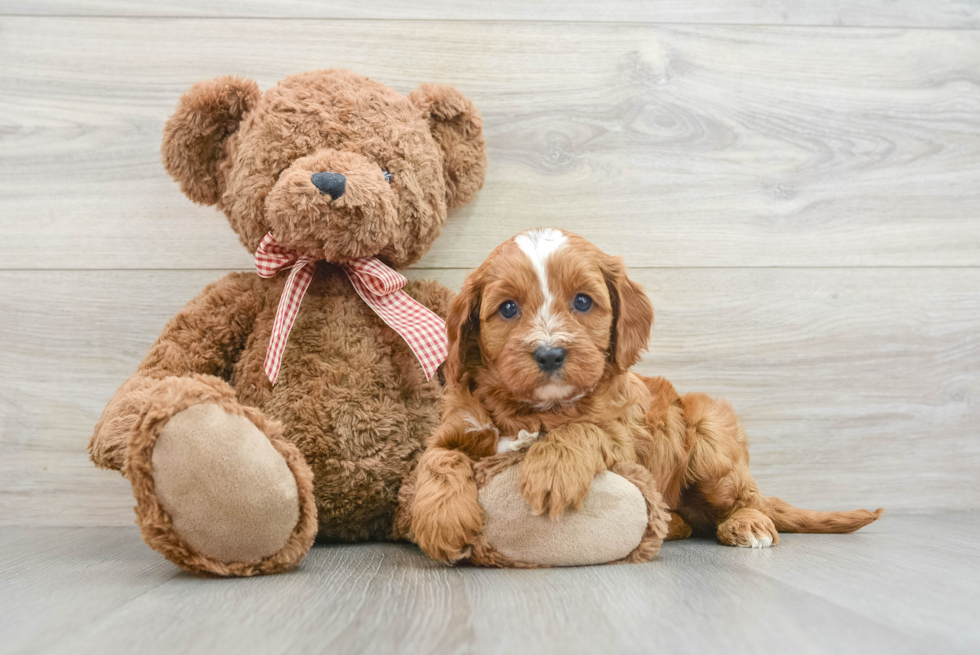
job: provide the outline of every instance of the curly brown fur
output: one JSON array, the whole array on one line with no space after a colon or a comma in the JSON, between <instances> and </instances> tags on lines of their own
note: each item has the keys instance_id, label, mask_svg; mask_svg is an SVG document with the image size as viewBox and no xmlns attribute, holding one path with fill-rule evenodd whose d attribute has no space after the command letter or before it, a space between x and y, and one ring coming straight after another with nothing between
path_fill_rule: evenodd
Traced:
<instances>
[{"instance_id":1,"label":"curly brown fur","mask_svg":"<svg viewBox=\"0 0 980 655\"><path fill-rule=\"evenodd\" d=\"M462 206L472 200L482 185L487 163L486 159L481 116L471 101L450 86L438 84L424 84L408 96L416 106L423 108L434 138L443 153L447 202L450 209Z\"/></svg>"},{"instance_id":2,"label":"curly brown fur","mask_svg":"<svg viewBox=\"0 0 980 655\"><path fill-rule=\"evenodd\" d=\"M421 460L416 483L413 510L412 534L419 546L433 557L441 561L456 561L468 556L470 544L482 533L484 520L483 511L477 500L477 489L473 474L472 462L461 452L442 449L428 450Z\"/></svg>"},{"instance_id":3,"label":"curly brown fur","mask_svg":"<svg viewBox=\"0 0 980 655\"><path fill-rule=\"evenodd\" d=\"M355 257L377 255L398 268L417 261L429 248L445 222L447 208L468 201L482 185L486 161L480 114L458 91L446 86L430 87L406 97L388 87L346 70L325 70L293 75L266 92L227 140L224 157L220 161L222 195L216 202L251 253L270 229L281 245L336 263ZM335 201L315 191L309 175L324 170L349 176L348 190ZM391 174L391 184L384 182L383 170ZM185 124L183 113L171 118ZM432 111L435 106L448 105L444 111Z\"/></svg>"},{"instance_id":4,"label":"curly brown fur","mask_svg":"<svg viewBox=\"0 0 980 655\"><path fill-rule=\"evenodd\" d=\"M210 205L217 202L224 187L224 180L218 168L227 156L226 147L230 136L237 130L244 115L253 109L261 95L256 82L235 76L223 76L216 79L198 82L182 97L176 111L165 125L162 148L163 163L166 169L180 183L182 191L196 203Z\"/></svg>"},{"instance_id":5,"label":"curly brown fur","mask_svg":"<svg viewBox=\"0 0 980 655\"><path fill-rule=\"evenodd\" d=\"M251 253L268 231L284 246L320 260L289 336L275 388L266 379L263 363L286 274L264 280L254 274L234 273L209 286L172 319L137 370L109 402L88 446L93 460L100 466L120 469L141 413L165 377L210 374L230 383L239 404L283 425L282 438L297 448L315 476L310 496L316 503L319 538L331 540L390 539L400 484L419 460L423 441L437 426L441 391L438 380L427 381L410 347L361 300L337 264L357 256L377 256L396 268L413 263L429 249L445 221L447 208L469 199L482 184L486 162L479 112L459 92L444 86L426 86L410 97L349 71L325 70L291 76L260 95L253 82L227 76L192 86L166 125L162 150L166 167L193 201L218 205ZM453 293L435 282L412 281L404 291L440 316L445 316ZM334 200L313 186L311 175L324 170L348 176L345 193Z\"/></svg>"},{"instance_id":6,"label":"curly brown fur","mask_svg":"<svg viewBox=\"0 0 980 655\"><path fill-rule=\"evenodd\" d=\"M606 470L615 460L605 432L599 426L592 423L570 423L556 427L548 433L548 438L531 445L520 471L520 484L521 492L535 515L550 512L552 517L559 518L566 509L580 510L595 475Z\"/></svg>"},{"instance_id":7,"label":"curly brown fur","mask_svg":"<svg viewBox=\"0 0 980 655\"><path fill-rule=\"evenodd\" d=\"M693 532L716 534L722 544L764 546L778 541L777 531L848 532L874 521L881 512L808 512L760 495L748 468L747 439L729 403L698 394L679 396L663 378L645 378L628 371L646 347L653 320L652 306L640 287L629 279L622 264L582 238L556 229L528 231L499 246L466 280L447 318L451 351L445 365L447 384L442 420L420 465L416 495L428 495L430 504L439 505L440 488L424 489L425 469L433 452L442 460L452 457L459 464L442 475L466 476L469 469L459 457L477 462L494 454L500 437L536 431L540 436L521 464L520 482L523 495L534 511L558 517L567 509L579 507L596 472L621 465L637 464L651 472L666 503L679 517L670 521L674 539ZM468 537L451 516L415 511L413 528L438 544L464 544ZM537 359L538 348L562 348L562 360L552 369ZM441 480L442 489L463 489L463 480ZM666 515L657 529L661 539L669 534ZM577 300L583 293L589 302L581 309Z\"/></svg>"}]
</instances>

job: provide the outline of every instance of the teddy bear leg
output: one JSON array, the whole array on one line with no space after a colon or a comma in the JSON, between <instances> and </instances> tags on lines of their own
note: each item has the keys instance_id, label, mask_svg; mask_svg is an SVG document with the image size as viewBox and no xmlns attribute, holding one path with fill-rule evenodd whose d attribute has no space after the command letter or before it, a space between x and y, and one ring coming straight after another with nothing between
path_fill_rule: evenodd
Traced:
<instances>
[{"instance_id":1,"label":"teddy bear leg","mask_svg":"<svg viewBox=\"0 0 980 655\"><path fill-rule=\"evenodd\" d=\"M316 514L312 490L312 473L296 447L280 438L280 425L265 418L258 410L238 404L231 386L211 376L168 377L153 389L127 444L124 472L132 484L137 503L137 520L146 543L183 568L200 573L243 576L278 572L295 566L306 555L316 535Z\"/></svg>"},{"instance_id":2,"label":"teddy bear leg","mask_svg":"<svg viewBox=\"0 0 980 655\"><path fill-rule=\"evenodd\" d=\"M481 460L474 466L479 502L485 513L485 528L470 546L472 563L485 566L530 568L535 567L587 565L621 562L647 562L656 555L666 535L670 517L650 473L637 464L617 464L610 471L597 475L580 511L568 511L559 520L543 515L534 515L521 494L518 476L519 466L525 452L512 452Z\"/></svg>"}]
</instances>

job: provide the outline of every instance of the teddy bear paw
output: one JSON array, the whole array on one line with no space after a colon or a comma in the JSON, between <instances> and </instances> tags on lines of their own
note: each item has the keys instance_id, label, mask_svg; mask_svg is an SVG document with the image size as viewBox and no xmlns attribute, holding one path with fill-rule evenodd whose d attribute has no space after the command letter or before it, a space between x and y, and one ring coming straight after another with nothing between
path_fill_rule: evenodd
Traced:
<instances>
[{"instance_id":1,"label":"teddy bear paw","mask_svg":"<svg viewBox=\"0 0 980 655\"><path fill-rule=\"evenodd\" d=\"M172 417L161 431L152 455L152 469L157 498L169 515L175 530L187 544L202 554L224 562L257 560L276 552L284 545L299 518L298 491L296 481L285 461L262 432L245 417L226 413L215 404L199 404L186 409Z\"/></svg>"},{"instance_id":2,"label":"teddy bear paw","mask_svg":"<svg viewBox=\"0 0 980 655\"><path fill-rule=\"evenodd\" d=\"M220 575L253 575L284 570L298 563L312 544L316 530L316 511L312 497L312 474L296 448L278 437L279 426L266 420L257 410L238 405L224 383L202 376L191 378L167 378L156 388L128 445L126 471L137 501L137 521L148 544L185 569Z\"/></svg>"},{"instance_id":3,"label":"teddy bear paw","mask_svg":"<svg viewBox=\"0 0 980 655\"><path fill-rule=\"evenodd\" d=\"M488 549L477 563L501 566L563 566L600 564L629 558L645 539L650 518L647 502L640 490L629 480L610 471L597 475L584 502L578 511L567 512L557 521L543 515L536 515L525 502L520 490L518 466L512 466L495 475L480 489L479 500L486 513L486 526L483 533Z\"/></svg>"}]
</instances>

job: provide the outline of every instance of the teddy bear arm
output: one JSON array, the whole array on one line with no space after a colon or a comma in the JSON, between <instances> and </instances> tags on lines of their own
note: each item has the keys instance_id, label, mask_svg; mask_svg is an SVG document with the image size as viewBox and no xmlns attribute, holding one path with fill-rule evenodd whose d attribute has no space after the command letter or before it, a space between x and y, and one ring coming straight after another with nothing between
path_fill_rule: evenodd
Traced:
<instances>
[{"instance_id":1,"label":"teddy bear arm","mask_svg":"<svg viewBox=\"0 0 980 655\"><path fill-rule=\"evenodd\" d=\"M404 289L407 294L431 310L441 318L445 319L447 315L455 293L439 282L431 280L411 280L406 285Z\"/></svg>"},{"instance_id":2,"label":"teddy bear arm","mask_svg":"<svg viewBox=\"0 0 980 655\"><path fill-rule=\"evenodd\" d=\"M139 414L152 390L165 378L198 374L215 376L228 381L234 365L241 353L263 304L259 278L255 274L232 273L207 287L169 322L134 374L118 389L106 407L89 443L90 457L95 464L103 468L120 470L123 465L125 446Z\"/></svg>"}]
</instances>

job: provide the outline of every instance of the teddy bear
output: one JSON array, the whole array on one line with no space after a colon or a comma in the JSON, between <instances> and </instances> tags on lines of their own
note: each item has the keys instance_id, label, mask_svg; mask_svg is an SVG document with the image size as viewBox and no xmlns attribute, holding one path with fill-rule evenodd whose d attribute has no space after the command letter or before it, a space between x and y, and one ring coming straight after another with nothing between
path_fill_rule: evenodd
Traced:
<instances>
[{"instance_id":1,"label":"teddy bear","mask_svg":"<svg viewBox=\"0 0 980 655\"><path fill-rule=\"evenodd\" d=\"M91 438L88 449L95 465L120 471L132 485L138 526L147 544L184 569L205 575L240 576L280 572L298 564L315 541L411 540L412 472L439 419L441 390L438 367L445 355L445 317L454 293L434 281L407 281L397 270L415 263L432 245L451 210L472 200L483 183L487 163L481 117L472 102L451 86L427 83L407 95L347 70L321 70L289 76L263 93L254 81L229 75L193 84L165 125L162 148L164 166L190 200L222 210L244 247L255 256L256 272L234 272L210 284L169 322L136 371L111 398ZM491 565L542 565L650 558L662 539L655 491L644 490L642 481L627 482L630 506L614 478L597 482L591 514L558 526L539 522L516 504L519 493L507 476L521 454L512 453L484 464L476 476L488 514L487 531L471 549L474 562ZM629 516L632 533L606 540L602 526ZM610 550L587 545L599 535L599 543L616 542Z\"/></svg>"}]
</instances>

